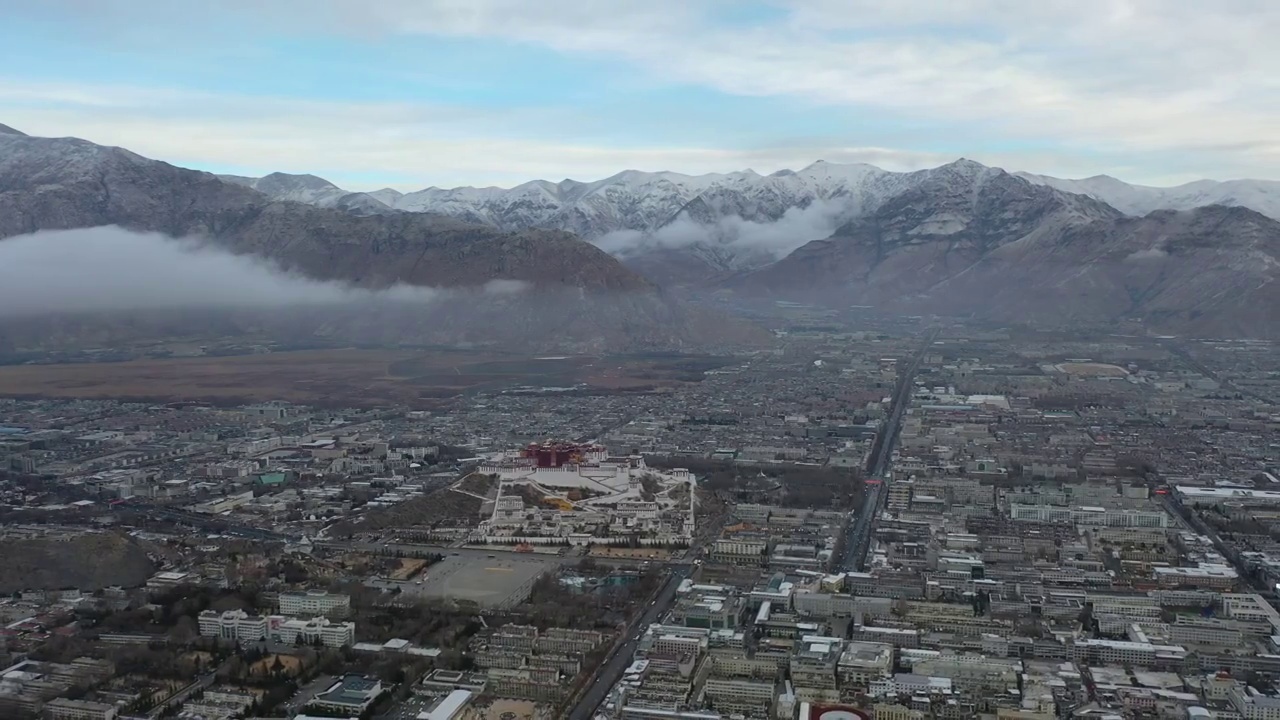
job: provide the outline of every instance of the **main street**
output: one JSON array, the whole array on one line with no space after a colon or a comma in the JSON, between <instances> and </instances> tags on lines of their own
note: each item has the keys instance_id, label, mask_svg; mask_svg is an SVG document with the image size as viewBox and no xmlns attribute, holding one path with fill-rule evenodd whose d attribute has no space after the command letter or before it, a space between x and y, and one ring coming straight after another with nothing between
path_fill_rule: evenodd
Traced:
<instances>
[{"instance_id":1,"label":"main street","mask_svg":"<svg viewBox=\"0 0 1280 720\"><path fill-rule=\"evenodd\" d=\"M438 554L445 556L457 556L465 560L478 561L492 557L533 559L564 565L577 563L588 557L601 564L623 567L641 567L650 564L661 564L668 561L641 558L599 557L579 554L575 551L563 554L534 552L519 552L511 548L479 548L432 544L345 541L322 540L314 542L314 547L333 550L351 551L373 554L411 557L423 555Z\"/></svg>"},{"instance_id":2,"label":"main street","mask_svg":"<svg viewBox=\"0 0 1280 720\"><path fill-rule=\"evenodd\" d=\"M935 330L928 334L922 347L912 358L909 365L902 370L892 398L889 416L875 440L867 464L867 481L864 485L864 498L857 515L846 531L846 539L841 569L845 571L861 571L870 543L870 536L876 519L888 494L885 487L890 460L900 432L903 417L910 402L914 377L925 354L939 332Z\"/></svg>"},{"instance_id":3,"label":"main street","mask_svg":"<svg viewBox=\"0 0 1280 720\"><path fill-rule=\"evenodd\" d=\"M688 565L670 565L668 579L651 604L630 623L620 643L614 645L610 653L589 681L589 685L578 702L568 715L568 720L590 720L613 686L617 684L632 661L637 644L638 633L659 619L673 603L678 586L689 576L692 567Z\"/></svg>"}]
</instances>

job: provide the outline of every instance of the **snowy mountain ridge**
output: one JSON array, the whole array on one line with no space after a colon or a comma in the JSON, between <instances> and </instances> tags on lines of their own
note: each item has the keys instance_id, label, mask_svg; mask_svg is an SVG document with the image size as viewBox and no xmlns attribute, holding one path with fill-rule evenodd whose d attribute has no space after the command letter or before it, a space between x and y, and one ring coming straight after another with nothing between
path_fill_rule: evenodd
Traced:
<instances>
[{"instance_id":1,"label":"snowy mountain ridge","mask_svg":"<svg viewBox=\"0 0 1280 720\"><path fill-rule=\"evenodd\" d=\"M1224 181L1200 180L1172 187L1159 187L1130 184L1106 175L1074 180L1020 172L1015 175L1036 184L1046 185L1062 191L1089 196L1107 203L1129 215L1144 215L1157 210L1185 210L1212 205L1236 206L1249 208L1274 219L1280 219L1280 181L1254 180L1236 180Z\"/></svg>"},{"instance_id":2,"label":"snowy mountain ridge","mask_svg":"<svg viewBox=\"0 0 1280 720\"><path fill-rule=\"evenodd\" d=\"M893 197L922 185L968 187L979 177L1006 172L965 158L933 169L897 173L866 164L844 164L818 161L798 170L781 170L764 176L752 170L701 175L627 170L594 182L533 180L511 188L487 187L430 188L405 194L390 188L367 193L351 193L315 176L274 174L261 178L226 178L276 197L366 214L391 210L440 214L509 231L537 228L570 231L594 243L660 282L670 281L666 268L689 262L683 282L760 267L781 258L807 242L825 238L847 222L874 212ZM1186 210L1215 204L1246 207L1280 220L1280 182L1255 180L1199 181L1168 189L1135 185L1105 176L1075 180L1018 172L1008 174L1026 182L1096 199L1130 215L1142 216L1156 210Z\"/></svg>"},{"instance_id":3,"label":"snowy mountain ridge","mask_svg":"<svg viewBox=\"0 0 1280 720\"><path fill-rule=\"evenodd\" d=\"M221 175L223 179L256 189L274 197L325 206L362 199L369 209L384 208L465 217L508 230L532 227L569 230L593 240L620 229L652 233L673 222L685 211L702 223L721 213L736 213L743 221L777 221L789 208L805 208L817 200L839 200L853 216L869 210L877 203L939 169L911 172L892 172L866 164L838 164L820 160L800 170L782 170L764 176L751 170L699 175L629 170L593 182L533 180L514 187L432 187L406 194L390 188L364 193L347 191L317 176L276 173L260 178ZM1158 209L1182 210L1213 204L1246 207L1280 220L1280 181L1252 180L1203 180L1168 188L1132 184L1104 175L1081 179L1065 179L1025 172L1012 173L1030 182L1101 200L1130 215L1143 215ZM956 163L987 167L967 159Z\"/></svg>"}]
</instances>

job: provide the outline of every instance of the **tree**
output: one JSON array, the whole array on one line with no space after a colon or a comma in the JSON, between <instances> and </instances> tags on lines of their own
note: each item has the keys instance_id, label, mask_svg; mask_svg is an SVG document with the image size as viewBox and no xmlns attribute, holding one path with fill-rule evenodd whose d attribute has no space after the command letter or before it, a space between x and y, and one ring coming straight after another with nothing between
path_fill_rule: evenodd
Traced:
<instances>
[{"instance_id":1,"label":"tree","mask_svg":"<svg viewBox=\"0 0 1280 720\"><path fill-rule=\"evenodd\" d=\"M187 645L194 641L199 635L198 624L194 618L189 615L183 615L177 619L169 634L170 640L176 644L181 645Z\"/></svg>"}]
</instances>

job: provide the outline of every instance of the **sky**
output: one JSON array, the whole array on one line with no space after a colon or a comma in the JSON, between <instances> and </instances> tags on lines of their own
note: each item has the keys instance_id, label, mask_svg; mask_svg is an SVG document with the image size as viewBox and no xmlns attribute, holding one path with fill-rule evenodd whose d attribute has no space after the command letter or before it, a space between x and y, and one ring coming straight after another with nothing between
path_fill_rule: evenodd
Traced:
<instances>
[{"instance_id":1,"label":"sky","mask_svg":"<svg viewBox=\"0 0 1280 720\"><path fill-rule=\"evenodd\" d=\"M517 184L534 178L595 180L628 169L695 173L800 168L814 161L868 162L893 171L932 167L963 156L996 166L1067 177L1109 174L1130 182L1166 185L1204 178L1280 178L1280 2L1266 0L395 0L0 0L0 122L32 135L81 137L189 167L252 176L275 171L315 173L351 190Z\"/></svg>"}]
</instances>

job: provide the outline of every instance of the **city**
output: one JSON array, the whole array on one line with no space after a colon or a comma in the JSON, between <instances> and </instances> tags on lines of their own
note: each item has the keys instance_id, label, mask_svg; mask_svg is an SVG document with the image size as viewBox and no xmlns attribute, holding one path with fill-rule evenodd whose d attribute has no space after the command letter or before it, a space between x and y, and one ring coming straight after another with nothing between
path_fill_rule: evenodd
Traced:
<instances>
[{"instance_id":1,"label":"city","mask_svg":"<svg viewBox=\"0 0 1280 720\"><path fill-rule=\"evenodd\" d=\"M274 401L245 405L57 399L0 399L0 618L0 717L19 719L354 717L407 720L548 718L654 720L873 718L877 720L1108 718L1272 718L1280 716L1280 614L1275 609L1280 573L1280 356L1273 343L1026 330L932 317L848 318L791 305L770 349L734 355L680 384L642 392L578 392L502 387L457 396L435 408L310 406Z\"/></svg>"},{"instance_id":2,"label":"city","mask_svg":"<svg viewBox=\"0 0 1280 720\"><path fill-rule=\"evenodd\" d=\"M1280 2L917 0L0 0L0 720L1280 720Z\"/></svg>"}]
</instances>

